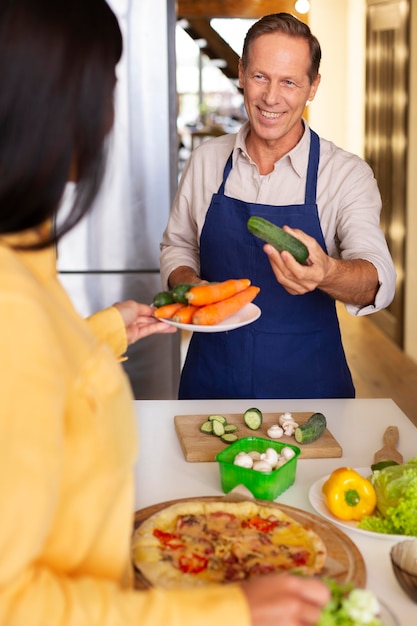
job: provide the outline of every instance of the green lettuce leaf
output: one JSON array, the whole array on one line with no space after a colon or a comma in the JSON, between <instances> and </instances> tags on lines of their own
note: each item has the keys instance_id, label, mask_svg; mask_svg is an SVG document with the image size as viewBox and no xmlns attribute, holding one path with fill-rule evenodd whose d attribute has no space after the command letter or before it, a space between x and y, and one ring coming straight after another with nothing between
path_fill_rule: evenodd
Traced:
<instances>
[{"instance_id":1,"label":"green lettuce leaf","mask_svg":"<svg viewBox=\"0 0 417 626\"><path fill-rule=\"evenodd\" d=\"M392 465L373 472L370 479L375 488L377 496L377 510L374 515L364 517L358 524L360 528L376 532L392 534L399 534L413 536L417 536L417 457L404 464Z\"/></svg>"}]
</instances>

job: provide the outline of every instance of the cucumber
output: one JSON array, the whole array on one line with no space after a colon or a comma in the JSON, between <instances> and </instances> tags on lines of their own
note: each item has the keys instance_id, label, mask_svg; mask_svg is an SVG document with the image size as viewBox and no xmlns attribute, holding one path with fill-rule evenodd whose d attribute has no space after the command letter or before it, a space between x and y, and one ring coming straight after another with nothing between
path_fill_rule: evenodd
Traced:
<instances>
[{"instance_id":1,"label":"cucumber","mask_svg":"<svg viewBox=\"0 0 417 626\"><path fill-rule=\"evenodd\" d=\"M236 425L232 424L226 424L224 425L225 433L235 433L238 429Z\"/></svg>"},{"instance_id":2,"label":"cucumber","mask_svg":"<svg viewBox=\"0 0 417 626\"><path fill-rule=\"evenodd\" d=\"M238 436L232 433L225 433L224 435L220 436L221 441L228 444L235 442L238 438Z\"/></svg>"},{"instance_id":3,"label":"cucumber","mask_svg":"<svg viewBox=\"0 0 417 626\"><path fill-rule=\"evenodd\" d=\"M223 436L225 433L225 428L223 424L218 420L215 419L211 421L213 428L213 434L219 437Z\"/></svg>"},{"instance_id":4,"label":"cucumber","mask_svg":"<svg viewBox=\"0 0 417 626\"><path fill-rule=\"evenodd\" d=\"M243 416L244 421L246 425L252 430L258 430L262 424L263 418L263 414L259 409L255 408L251 408L246 410Z\"/></svg>"},{"instance_id":5,"label":"cucumber","mask_svg":"<svg viewBox=\"0 0 417 626\"><path fill-rule=\"evenodd\" d=\"M207 419L210 421L216 420L222 423L223 425L227 423L227 422L226 418L222 415L218 414L210 414Z\"/></svg>"},{"instance_id":6,"label":"cucumber","mask_svg":"<svg viewBox=\"0 0 417 626\"><path fill-rule=\"evenodd\" d=\"M194 284L182 283L177 285L171 290L171 291L174 301L177 302L184 304L188 304L188 301L185 296L191 287L195 286Z\"/></svg>"},{"instance_id":7,"label":"cucumber","mask_svg":"<svg viewBox=\"0 0 417 626\"><path fill-rule=\"evenodd\" d=\"M309 256L309 252L306 246L299 240L268 220L258 216L253 216L248 219L247 226L248 230L254 235L265 241L273 246L280 252L287 251L301 264L305 264Z\"/></svg>"},{"instance_id":8,"label":"cucumber","mask_svg":"<svg viewBox=\"0 0 417 626\"><path fill-rule=\"evenodd\" d=\"M170 304L174 303L175 301L171 292L167 291L163 291L156 294L153 299L153 305L157 308Z\"/></svg>"},{"instance_id":9,"label":"cucumber","mask_svg":"<svg viewBox=\"0 0 417 626\"><path fill-rule=\"evenodd\" d=\"M207 434L212 434L213 432L213 425L212 421L205 421L200 427L200 431Z\"/></svg>"},{"instance_id":10,"label":"cucumber","mask_svg":"<svg viewBox=\"0 0 417 626\"><path fill-rule=\"evenodd\" d=\"M304 423L297 427L294 434L296 442L300 444L307 444L312 442L316 440L323 435L326 428L327 424L325 416L321 413L315 413Z\"/></svg>"}]
</instances>

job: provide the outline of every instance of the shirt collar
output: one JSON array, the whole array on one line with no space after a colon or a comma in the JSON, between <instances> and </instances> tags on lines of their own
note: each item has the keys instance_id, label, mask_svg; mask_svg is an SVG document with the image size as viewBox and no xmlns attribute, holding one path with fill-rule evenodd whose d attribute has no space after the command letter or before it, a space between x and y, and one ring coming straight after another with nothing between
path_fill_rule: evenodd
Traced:
<instances>
[{"instance_id":1,"label":"shirt collar","mask_svg":"<svg viewBox=\"0 0 417 626\"><path fill-rule=\"evenodd\" d=\"M301 178L305 177L307 172L310 144L310 128L307 122L303 118L303 122L305 130L300 140L295 147L279 160L288 159L295 172ZM249 131L250 125L248 121L242 125L237 134L233 152L233 159L234 163L238 159L241 154L246 155L247 159L251 160L246 150L246 137ZM274 167L277 167L278 160Z\"/></svg>"}]
</instances>

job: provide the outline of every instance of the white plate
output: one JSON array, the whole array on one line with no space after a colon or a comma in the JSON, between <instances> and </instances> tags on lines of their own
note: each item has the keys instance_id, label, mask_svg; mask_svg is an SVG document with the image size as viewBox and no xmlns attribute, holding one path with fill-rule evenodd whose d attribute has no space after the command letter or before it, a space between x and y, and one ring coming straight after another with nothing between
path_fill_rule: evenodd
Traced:
<instances>
[{"instance_id":1,"label":"white plate","mask_svg":"<svg viewBox=\"0 0 417 626\"><path fill-rule=\"evenodd\" d=\"M172 320L162 319L161 320L180 329L196 332L212 333L219 332L230 331L249 324L257 320L261 316L261 311L259 307L253 303L249 303L243 307L236 313L226 318L219 324L207 326L205 325L189 324L179 323Z\"/></svg>"},{"instance_id":2,"label":"white plate","mask_svg":"<svg viewBox=\"0 0 417 626\"><path fill-rule=\"evenodd\" d=\"M403 535L396 535L384 533L379 533L362 529L358 527L358 522L354 521L345 521L338 518L331 514L326 506L324 497L322 493L322 486L329 477L329 474L314 482L309 491L309 500L314 509L327 520L337 525L343 529L347 529L366 535L382 539L391 539L410 538ZM365 468L354 468L357 472L366 478L370 476L372 472L369 466Z\"/></svg>"}]
</instances>

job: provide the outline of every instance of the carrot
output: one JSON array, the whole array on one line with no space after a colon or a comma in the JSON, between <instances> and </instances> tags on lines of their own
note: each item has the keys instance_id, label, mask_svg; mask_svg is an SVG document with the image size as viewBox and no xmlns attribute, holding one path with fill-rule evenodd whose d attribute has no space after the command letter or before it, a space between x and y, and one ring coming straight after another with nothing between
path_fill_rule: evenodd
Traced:
<instances>
[{"instance_id":1,"label":"carrot","mask_svg":"<svg viewBox=\"0 0 417 626\"><path fill-rule=\"evenodd\" d=\"M193 305L186 305L178 310L173 316L172 320L179 323L187 324L191 324L194 313L200 308Z\"/></svg>"},{"instance_id":2,"label":"carrot","mask_svg":"<svg viewBox=\"0 0 417 626\"><path fill-rule=\"evenodd\" d=\"M211 283L204 285L198 285L190 289L186 294L186 298L190 304L197 306L203 306L221 301L234 295L250 286L250 280L246 278L241 279L231 279L217 283Z\"/></svg>"},{"instance_id":3,"label":"carrot","mask_svg":"<svg viewBox=\"0 0 417 626\"><path fill-rule=\"evenodd\" d=\"M230 297L215 303L200 307L193 316L192 320L193 324L206 325L213 325L218 323L239 310L246 304L252 301L260 291L260 288L256 286L250 286L245 289Z\"/></svg>"},{"instance_id":4,"label":"carrot","mask_svg":"<svg viewBox=\"0 0 417 626\"><path fill-rule=\"evenodd\" d=\"M179 303L175 302L170 304L164 305L158 308L156 308L153 314L155 318L162 319L171 319L176 312L180 309L186 306L186 305Z\"/></svg>"}]
</instances>

